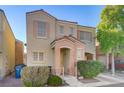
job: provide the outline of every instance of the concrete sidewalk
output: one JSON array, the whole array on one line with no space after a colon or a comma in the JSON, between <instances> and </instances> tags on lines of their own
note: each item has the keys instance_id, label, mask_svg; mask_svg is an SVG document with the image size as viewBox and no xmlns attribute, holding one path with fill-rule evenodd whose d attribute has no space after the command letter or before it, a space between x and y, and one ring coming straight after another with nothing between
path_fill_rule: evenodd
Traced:
<instances>
[{"instance_id":1,"label":"concrete sidewalk","mask_svg":"<svg viewBox=\"0 0 124 93\"><path fill-rule=\"evenodd\" d=\"M100 82L87 83L83 83L79 81L76 77L72 76L64 76L63 79L68 83L70 87L91 87L104 86L112 84L115 84L124 83L124 79L122 79L108 75L104 74L99 74L101 75L98 75L95 79L99 80Z\"/></svg>"}]
</instances>

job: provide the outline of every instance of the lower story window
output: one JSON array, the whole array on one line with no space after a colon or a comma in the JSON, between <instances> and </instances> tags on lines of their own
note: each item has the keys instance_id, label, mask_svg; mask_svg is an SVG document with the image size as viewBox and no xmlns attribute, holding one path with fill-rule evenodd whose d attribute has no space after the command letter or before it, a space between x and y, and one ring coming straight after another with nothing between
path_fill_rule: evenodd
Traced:
<instances>
[{"instance_id":1,"label":"lower story window","mask_svg":"<svg viewBox=\"0 0 124 93\"><path fill-rule=\"evenodd\" d=\"M44 53L42 52L33 52L33 60L36 61L43 61L44 59Z\"/></svg>"},{"instance_id":2,"label":"lower story window","mask_svg":"<svg viewBox=\"0 0 124 93\"><path fill-rule=\"evenodd\" d=\"M39 52L39 61L43 61L43 56L44 56L43 52Z\"/></svg>"},{"instance_id":3,"label":"lower story window","mask_svg":"<svg viewBox=\"0 0 124 93\"><path fill-rule=\"evenodd\" d=\"M34 61L38 61L38 52L33 52L33 59Z\"/></svg>"}]
</instances>

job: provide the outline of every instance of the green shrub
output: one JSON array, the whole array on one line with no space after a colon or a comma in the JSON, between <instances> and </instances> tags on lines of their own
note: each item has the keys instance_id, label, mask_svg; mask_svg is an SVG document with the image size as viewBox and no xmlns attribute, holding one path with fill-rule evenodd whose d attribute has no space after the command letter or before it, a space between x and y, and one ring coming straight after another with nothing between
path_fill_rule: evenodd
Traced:
<instances>
[{"instance_id":1,"label":"green shrub","mask_svg":"<svg viewBox=\"0 0 124 93\"><path fill-rule=\"evenodd\" d=\"M44 86L47 82L47 80L49 76L49 68L47 67L42 67L35 66L31 67L25 67L22 69L21 78L25 86L30 87L37 87Z\"/></svg>"},{"instance_id":2,"label":"green shrub","mask_svg":"<svg viewBox=\"0 0 124 93\"><path fill-rule=\"evenodd\" d=\"M59 76L55 75L51 75L48 79L48 86L61 86L62 84L62 80Z\"/></svg>"},{"instance_id":3,"label":"green shrub","mask_svg":"<svg viewBox=\"0 0 124 93\"><path fill-rule=\"evenodd\" d=\"M102 64L103 63L101 63L98 61L80 61L77 63L77 67L80 73L80 75L84 77L85 78L91 78L96 77L102 70L103 72L103 68L104 68Z\"/></svg>"}]
</instances>

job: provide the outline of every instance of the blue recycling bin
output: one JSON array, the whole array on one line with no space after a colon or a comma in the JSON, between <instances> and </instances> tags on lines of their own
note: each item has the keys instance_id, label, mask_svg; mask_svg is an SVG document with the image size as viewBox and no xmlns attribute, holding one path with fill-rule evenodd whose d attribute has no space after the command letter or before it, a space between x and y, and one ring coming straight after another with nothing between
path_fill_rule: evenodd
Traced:
<instances>
[{"instance_id":1,"label":"blue recycling bin","mask_svg":"<svg viewBox=\"0 0 124 93\"><path fill-rule=\"evenodd\" d=\"M21 64L19 66L18 64L15 68L15 78L17 79L21 78L21 72L22 68L26 65Z\"/></svg>"}]
</instances>

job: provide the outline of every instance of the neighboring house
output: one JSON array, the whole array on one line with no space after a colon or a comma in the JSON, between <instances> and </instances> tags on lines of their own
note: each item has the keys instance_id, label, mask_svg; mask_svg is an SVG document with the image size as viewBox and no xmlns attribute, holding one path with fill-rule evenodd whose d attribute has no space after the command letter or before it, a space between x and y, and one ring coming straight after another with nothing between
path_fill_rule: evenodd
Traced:
<instances>
[{"instance_id":1,"label":"neighboring house","mask_svg":"<svg viewBox=\"0 0 124 93\"><path fill-rule=\"evenodd\" d=\"M8 74L10 74L13 70L14 72L15 60L15 38L10 26L5 15L4 11L2 10L0 10L0 79L1 79Z\"/></svg>"},{"instance_id":2,"label":"neighboring house","mask_svg":"<svg viewBox=\"0 0 124 93\"><path fill-rule=\"evenodd\" d=\"M111 55L110 54L106 54L101 52L99 44L97 44L96 47L96 60L99 60L101 63L102 61L102 63L105 67L106 69L110 69L111 61ZM97 43L98 43L98 42L97 41Z\"/></svg>"},{"instance_id":3,"label":"neighboring house","mask_svg":"<svg viewBox=\"0 0 124 93\"><path fill-rule=\"evenodd\" d=\"M60 75L60 74L64 74L77 75L77 67L76 65L78 60L94 60L96 59L96 55L95 38L96 38L95 34L95 30L97 30L93 27L90 27L78 25L78 23L76 22L67 21L63 20L60 20L51 15L43 10L38 10L36 11L28 12L26 13L27 35L27 66L51 66L52 68L53 73Z\"/></svg>"},{"instance_id":4,"label":"neighboring house","mask_svg":"<svg viewBox=\"0 0 124 93\"><path fill-rule=\"evenodd\" d=\"M102 52L101 52L99 43L98 42L97 40L96 45L96 59L103 63L105 67L107 70L111 70L111 65L112 67L111 62L112 64L112 58L111 53L106 53L106 54ZM115 64L115 68L120 69L124 69L124 56L122 55L115 55L114 58Z\"/></svg>"},{"instance_id":5,"label":"neighboring house","mask_svg":"<svg viewBox=\"0 0 124 93\"><path fill-rule=\"evenodd\" d=\"M15 65L24 64L24 46L22 41L16 39L15 46L15 56L16 54L15 59Z\"/></svg>"}]
</instances>

